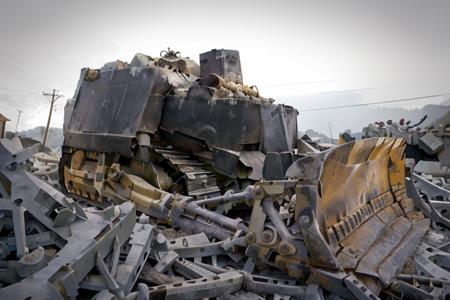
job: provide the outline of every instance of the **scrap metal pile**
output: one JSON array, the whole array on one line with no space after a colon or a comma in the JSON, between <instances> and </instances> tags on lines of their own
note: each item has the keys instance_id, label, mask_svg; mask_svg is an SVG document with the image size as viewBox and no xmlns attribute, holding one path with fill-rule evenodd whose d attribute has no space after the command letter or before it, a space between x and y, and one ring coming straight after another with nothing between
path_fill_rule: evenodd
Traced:
<instances>
[{"instance_id":1,"label":"scrap metal pile","mask_svg":"<svg viewBox=\"0 0 450 300\"><path fill-rule=\"evenodd\" d=\"M409 169L405 165L405 140L398 138L375 138L347 143L320 153L297 137L297 111L260 96L256 88L243 85L238 52L228 50L213 50L200 56L200 66L170 50L159 59L137 54L130 64L119 62L109 63L99 70L83 69L74 99L66 109L66 130L60 169L60 179L65 195L27 171L26 162L37 150L36 146L24 150L17 140L0 140L0 255L0 299L201 299L206 298L231 299L444 299L450 295L450 242L449 199L429 181L424 180L419 193L413 184L421 178L411 178Z\"/></svg>"},{"instance_id":2,"label":"scrap metal pile","mask_svg":"<svg viewBox=\"0 0 450 300\"><path fill-rule=\"evenodd\" d=\"M426 120L426 116L416 124L412 125L403 124L404 120L401 120L401 125L390 120L385 124L379 121L375 124L371 124L363 129L364 137L399 137L404 138L407 143L406 157L411 159L410 165L416 173L426 178L435 184L450 190L450 172L448 169L450 166L450 110L441 117L423 128L417 127Z\"/></svg>"}]
</instances>

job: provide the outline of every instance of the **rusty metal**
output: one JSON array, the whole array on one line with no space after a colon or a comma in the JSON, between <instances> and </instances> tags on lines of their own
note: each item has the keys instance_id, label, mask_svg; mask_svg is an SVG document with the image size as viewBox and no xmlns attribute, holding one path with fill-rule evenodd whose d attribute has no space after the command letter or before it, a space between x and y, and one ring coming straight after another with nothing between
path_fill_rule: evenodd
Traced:
<instances>
[{"instance_id":1,"label":"rusty metal","mask_svg":"<svg viewBox=\"0 0 450 300\"><path fill-rule=\"evenodd\" d=\"M213 73L209 73L205 79L204 78L203 84L208 87L218 88L222 88L222 87L236 93L240 92L248 96L252 96L258 98L260 97L259 92L255 86L250 87L246 85L238 84L231 81L227 81L218 75Z\"/></svg>"},{"instance_id":2,"label":"rusty metal","mask_svg":"<svg viewBox=\"0 0 450 300\"><path fill-rule=\"evenodd\" d=\"M58 165L65 196L38 178L48 163L56 163L47 157L36 157L41 165L32 169L27 161L38 151L38 145L24 150L16 140L0 140L0 297L22 298L168 299L194 299L212 297L224 299L337 299L399 299L406 297L445 299L449 294L450 236L448 191L411 172L405 161L406 142L403 138L385 137L356 140L319 152L297 136L297 111L289 106L277 105L243 83L238 53L231 50L214 50L201 55L200 65L168 48L158 59L138 53L131 62L114 61L97 70L84 69L68 113L62 157ZM444 151L429 134L422 141L433 152ZM446 135L445 131L428 130L435 137Z\"/></svg>"}]
</instances>

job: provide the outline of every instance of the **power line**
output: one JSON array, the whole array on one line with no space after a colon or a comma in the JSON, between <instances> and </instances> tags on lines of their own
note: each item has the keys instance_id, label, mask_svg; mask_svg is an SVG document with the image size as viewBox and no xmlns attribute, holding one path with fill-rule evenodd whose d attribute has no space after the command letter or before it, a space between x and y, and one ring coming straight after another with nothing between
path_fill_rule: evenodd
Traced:
<instances>
[{"instance_id":1,"label":"power line","mask_svg":"<svg viewBox=\"0 0 450 300\"><path fill-rule=\"evenodd\" d=\"M28 90L21 90L17 89L17 90L4 87L0 87L0 97L9 97L7 96L14 97L19 97L19 96L23 98L25 97L28 99L34 99L32 98L39 99L40 102L44 101L45 103L45 100L40 97L36 97L38 93L39 92L35 92ZM2 90L5 90L5 92L2 92Z\"/></svg>"},{"instance_id":2,"label":"power line","mask_svg":"<svg viewBox=\"0 0 450 300\"><path fill-rule=\"evenodd\" d=\"M297 82L283 83L265 84L261 84L262 87L269 87L284 86L303 85L314 84L321 83L336 82L340 82L353 80L355 79L349 78L347 79L333 79L327 80L313 81Z\"/></svg>"},{"instance_id":3,"label":"power line","mask_svg":"<svg viewBox=\"0 0 450 300\"><path fill-rule=\"evenodd\" d=\"M441 80L428 82L410 83L399 84L391 85L380 86L361 88L350 89L333 91L325 92L320 93L322 94L334 94L352 92L372 90L383 89L412 86L418 86L435 84L442 83L450 83L450 80ZM265 84L259 85L262 87L292 86L299 85L304 85L321 83L336 82L340 82L353 80L355 79L337 79L335 80L312 81L306 82L297 82L285 83L269 84Z\"/></svg>"},{"instance_id":4,"label":"power line","mask_svg":"<svg viewBox=\"0 0 450 300\"><path fill-rule=\"evenodd\" d=\"M37 88L38 86L34 80L33 80L32 76L28 75L29 73L24 72L23 69L20 69L15 65L11 62L0 57L0 62L4 61L2 62L9 64L9 66L4 64L3 66L6 68L8 68L11 72L16 74L16 77L20 78L24 81L26 81L30 84Z\"/></svg>"},{"instance_id":5,"label":"power line","mask_svg":"<svg viewBox=\"0 0 450 300\"><path fill-rule=\"evenodd\" d=\"M438 81L424 82L414 83L410 83L400 84L381 86L374 87L358 88L354 89L340 90L327 92L323 92L320 94L327 94L325 95L353 92L362 91L373 90L384 89L400 87L417 86L428 85L442 83L450 83L450 80L440 80Z\"/></svg>"},{"instance_id":6,"label":"power line","mask_svg":"<svg viewBox=\"0 0 450 300\"><path fill-rule=\"evenodd\" d=\"M39 93L40 92L35 91L20 89L13 89L6 87L1 87L0 85L0 90L4 90L13 92L15 94L31 94L35 95Z\"/></svg>"},{"instance_id":7,"label":"power line","mask_svg":"<svg viewBox=\"0 0 450 300\"><path fill-rule=\"evenodd\" d=\"M13 70L22 72L29 80L32 83L37 87L38 87L34 81L38 82L42 79L35 76L37 75L32 74L26 69L22 67L22 61L18 62L14 57L6 53L1 54L4 57L0 57L0 59L12 66ZM9 58L7 59L3 58L5 57Z\"/></svg>"},{"instance_id":8,"label":"power line","mask_svg":"<svg viewBox=\"0 0 450 300\"><path fill-rule=\"evenodd\" d=\"M373 102L354 104L343 105L337 106L321 107L301 110L302 112L327 110L338 109L354 107L358 107L372 105L380 104L393 103L410 101L417 100L423 100L431 98L446 96L450 95L450 93L443 93L445 94L440 94L425 96L416 97L400 99L392 100Z\"/></svg>"}]
</instances>

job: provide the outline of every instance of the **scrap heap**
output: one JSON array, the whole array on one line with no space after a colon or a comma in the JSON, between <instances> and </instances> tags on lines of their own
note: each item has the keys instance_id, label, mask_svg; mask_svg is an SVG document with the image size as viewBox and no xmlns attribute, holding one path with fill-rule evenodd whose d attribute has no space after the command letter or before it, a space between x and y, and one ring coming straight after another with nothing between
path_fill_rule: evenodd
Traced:
<instances>
[{"instance_id":1,"label":"scrap heap","mask_svg":"<svg viewBox=\"0 0 450 300\"><path fill-rule=\"evenodd\" d=\"M0 241L2 251L0 281L4 286L0 291L0 299L62 299L66 298L97 299L340 299L373 299L430 298L443 299L450 294L450 223L447 215L449 200L418 192L405 165L405 140L398 138L375 138L352 142L319 152L297 137L297 110L260 96L256 88L243 85L238 51L214 50L200 56L201 65L170 50L159 58L137 54L130 64L119 61L107 64L99 70L83 69L75 96L66 109L65 139L60 167L61 185L64 189L64 195L25 170L24 163L35 152L9 140L0 140L0 210L3 214ZM430 181L422 183L428 189L435 188Z\"/></svg>"},{"instance_id":2,"label":"scrap heap","mask_svg":"<svg viewBox=\"0 0 450 300\"><path fill-rule=\"evenodd\" d=\"M411 125L407 125L409 121L405 123L403 119L398 123L393 122L389 119L386 123L382 122L376 122L376 124L371 124L363 129L364 137L397 137L404 138L407 143L406 153L406 157L410 159L409 163L410 167L414 169L415 176L420 176L445 189L450 190L450 109L449 111L426 127L422 128L418 127L428 116L424 116L417 124Z\"/></svg>"}]
</instances>

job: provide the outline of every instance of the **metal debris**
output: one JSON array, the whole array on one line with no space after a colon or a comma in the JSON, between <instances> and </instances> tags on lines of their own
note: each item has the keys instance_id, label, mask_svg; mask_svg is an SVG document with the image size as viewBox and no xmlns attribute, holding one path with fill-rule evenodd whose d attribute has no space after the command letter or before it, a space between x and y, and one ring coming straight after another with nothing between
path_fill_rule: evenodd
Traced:
<instances>
[{"instance_id":1,"label":"metal debris","mask_svg":"<svg viewBox=\"0 0 450 300\"><path fill-rule=\"evenodd\" d=\"M95 290L108 288L118 296L128 294L131 290L149 254L155 233L153 225L136 223L135 207L130 203L109 207L104 210L92 208L83 209L71 199L66 197L45 182L41 181L25 171L25 162L39 147L23 149L6 139L1 139L0 144L0 156L1 192L0 207L2 214L1 232L2 266L0 281L4 287L0 291L0 299L59 299L79 297L79 289ZM101 275L94 275L96 267Z\"/></svg>"},{"instance_id":2,"label":"metal debris","mask_svg":"<svg viewBox=\"0 0 450 300\"><path fill-rule=\"evenodd\" d=\"M35 156L39 145L24 149L12 140L0 139L0 299L11 299L296 299L443 299L450 295L450 231L448 191L406 168L404 155L406 144L405 139L392 137L370 138L319 151L297 137L296 110L260 96L256 88L243 85L238 51L216 50L203 54L200 66L169 49L160 59L139 54L129 63L119 61L107 64L100 70L83 69L73 102L68 112L63 153L60 163L61 184L66 195L42 180L44 171L53 171L55 161L46 156ZM426 137L433 152L442 151L437 143ZM29 160L34 159L35 167L30 169Z\"/></svg>"}]
</instances>

